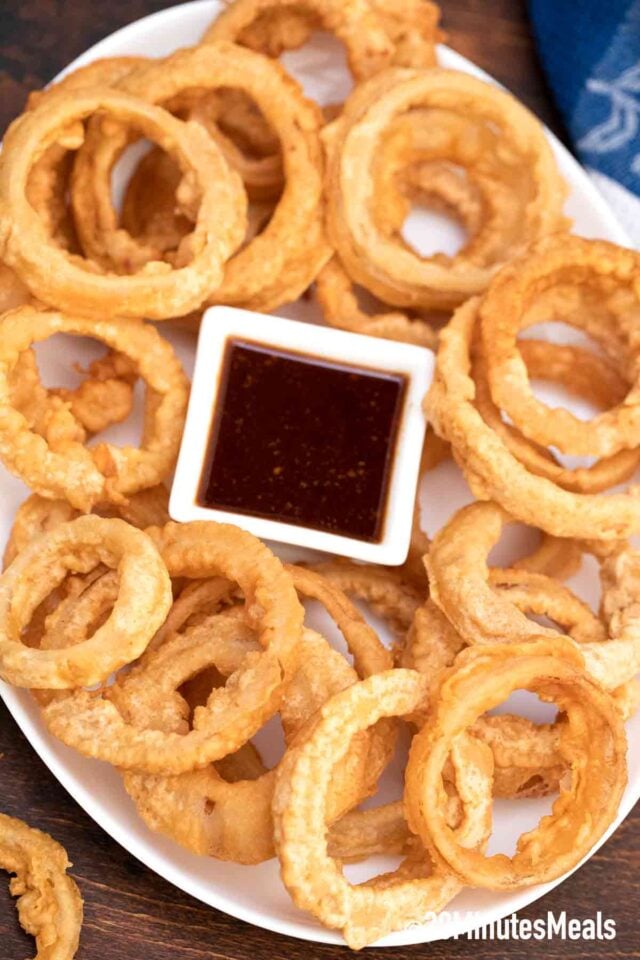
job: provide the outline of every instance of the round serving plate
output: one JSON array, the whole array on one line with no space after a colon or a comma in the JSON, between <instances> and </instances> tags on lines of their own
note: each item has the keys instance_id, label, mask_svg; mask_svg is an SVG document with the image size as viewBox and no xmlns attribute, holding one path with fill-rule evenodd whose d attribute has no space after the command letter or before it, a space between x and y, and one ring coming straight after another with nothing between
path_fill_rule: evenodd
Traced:
<instances>
[{"instance_id":1,"label":"round serving plate","mask_svg":"<svg viewBox=\"0 0 640 960\"><path fill-rule=\"evenodd\" d=\"M139 860L173 884L210 906L262 928L312 941L342 944L340 937L294 907L280 881L277 860L250 868L192 855L170 841L149 831L137 814L114 768L82 757L49 736L40 721L37 707L28 693L0 684L0 694L22 731L47 766L81 807L111 836ZM159 57L196 42L223 4L215 0L201 0L164 10L128 26L95 45L67 68L72 70L96 58L132 55ZM556 884L509 893L466 890L451 903L445 919L418 925L387 937L377 945L389 947L427 942L495 922L537 900ZM566 208L580 234L628 244L627 238L580 166L552 134L548 134L560 167L572 190ZM340 102L348 91L349 81L340 47L330 38L319 34L310 45L282 59L320 103ZM436 531L459 506L472 499L459 473L450 462L429 473L423 485L423 511L428 532ZM517 837L550 809L549 800L496 801L491 852L512 852ZM97 355L93 344L71 339L54 338L37 350L44 383L71 383L70 363ZM425 253L433 249L450 249L460 238L457 229L444 219L422 213L411 215L406 235ZM640 796L640 715L629 723L629 781L613 831ZM29 491L0 467L0 542L5 542L16 510ZM195 342L192 334L163 325L162 332L172 341L188 371L192 370ZM596 606L598 595L597 572L590 564L570 583L586 599ZM442 66L471 73L489 82L496 82L454 51L442 46L438 55ZM276 761L281 744L281 732L272 723L257 739L266 761ZM509 703L536 720L548 719L548 708L527 694L517 694ZM108 431L107 440L130 443L139 427L139 419ZM349 877L358 881L390 865L380 858L374 863L347 867ZM313 307L307 301L278 311L283 315L316 322ZM521 547L527 532L517 531L492 559L505 564L509 552ZM339 645L331 624L311 605L308 621ZM382 800L399 794L399 781L391 771L382 790ZM590 412L563 396L561 400L585 417ZM300 558L300 551L274 546L278 554ZM558 391L544 390L546 398L559 397ZM386 641L384 626L377 624Z\"/></svg>"}]
</instances>

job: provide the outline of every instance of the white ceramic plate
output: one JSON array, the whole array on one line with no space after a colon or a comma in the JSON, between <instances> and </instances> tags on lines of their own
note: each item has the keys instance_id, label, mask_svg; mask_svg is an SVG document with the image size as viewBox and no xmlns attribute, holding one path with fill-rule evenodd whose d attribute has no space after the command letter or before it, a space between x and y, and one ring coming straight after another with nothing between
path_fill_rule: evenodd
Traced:
<instances>
[{"instance_id":1,"label":"white ceramic plate","mask_svg":"<svg viewBox=\"0 0 640 960\"><path fill-rule=\"evenodd\" d=\"M193 856L168 840L151 833L138 818L115 770L98 762L86 760L47 735L29 694L1 685L0 694L30 743L70 794L99 825L134 856L173 884L209 905L263 928L317 942L341 943L341 938L295 908L280 882L276 861L249 868ZM68 67L72 70L96 58L133 54L157 57L194 43L222 5L216 0L202 0L165 10L122 29L93 47ZM426 942L499 920L542 896L552 885L511 893L464 891L450 907L456 914L446 923L430 923L388 936L380 945L391 946ZM566 211L574 218L577 233L592 237L603 237L625 244L626 238L581 168L556 139L549 135L561 169L572 188ZM323 103L341 101L348 88L347 75L337 45L327 37L284 59L311 93ZM461 478L449 463L428 475L425 492L426 521L430 533L439 528L457 507L471 498ZM497 802L492 851L512 851L517 836L549 809L546 801ZM62 351L57 337L38 352L45 383L68 383L70 361L96 355L92 345L65 340ZM409 234L425 253L427 248L449 249L457 240L457 231L438 218L415 215L408 228ZM640 715L629 724L630 752L629 783L622 802L618 822L625 817L640 794ZM23 485L0 469L0 539L5 541L15 510L28 493ZM187 333L165 330L189 371L192 366L194 340ZM447 48L440 49L441 65L491 79L466 60ZM594 604L597 600L597 580L592 566L575 579L574 587ZM516 695L519 708L537 720L547 717L541 704L526 694ZM278 733L268 730L259 736L267 761L277 758ZM315 321L312 309L306 302L280 312L286 315ZM119 442L132 439L135 426L123 426L109 432L109 439ZM312 609L309 621L331 635L331 627ZM365 878L364 867L349 867L348 872L353 879ZM504 552L510 544L496 561L506 563Z\"/></svg>"}]
</instances>

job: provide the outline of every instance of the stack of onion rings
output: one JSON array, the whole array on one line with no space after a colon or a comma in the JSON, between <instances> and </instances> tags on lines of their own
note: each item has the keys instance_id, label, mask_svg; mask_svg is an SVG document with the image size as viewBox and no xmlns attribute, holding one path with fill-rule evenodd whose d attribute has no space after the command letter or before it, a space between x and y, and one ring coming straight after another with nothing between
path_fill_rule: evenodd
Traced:
<instances>
[{"instance_id":1,"label":"stack of onion rings","mask_svg":"<svg viewBox=\"0 0 640 960\"><path fill-rule=\"evenodd\" d=\"M473 140L452 161L481 165L493 161L494 151L484 148L481 132L495 124L501 130L502 155L521 180L523 165L530 171L531 185L519 224L519 235L510 238L511 255L531 241L564 226L561 209L566 191L539 123L508 95L469 76L438 69L426 72L395 69L373 77L353 91L340 116L324 133L329 158L327 175L329 235L349 276L387 303L402 306L443 309L458 304L467 297L484 289L505 258L497 259L489 243L486 252L481 253L480 239L451 259L443 257L421 258L391 236L376 221L373 206L374 171L381 141L393 126L416 111L438 131L438 122L446 124L451 112L455 121L460 102L464 104L464 120L479 127L479 143ZM435 144L432 159L446 159L446 148ZM489 221L486 239L494 235Z\"/></svg>"},{"instance_id":2,"label":"stack of onion rings","mask_svg":"<svg viewBox=\"0 0 640 960\"><path fill-rule=\"evenodd\" d=\"M221 283L224 263L241 242L244 226L243 192L239 179L228 167L219 149L200 127L181 122L159 108L126 94L99 87L76 90L72 95L52 92L45 101L20 117L5 134L0 165L0 255L26 280L32 292L40 299L59 308L84 314L114 313L125 316L161 319L182 314L199 307L211 291ZM112 122L131 123L173 155L199 197L198 212L194 230L181 246L180 265L173 270L158 263L127 277L96 271L95 265L77 260L56 244L45 223L28 201L27 184L34 164L45 148L54 144L77 149L84 137L80 122L99 111L107 111Z\"/></svg>"},{"instance_id":3,"label":"stack of onion rings","mask_svg":"<svg viewBox=\"0 0 640 960\"><path fill-rule=\"evenodd\" d=\"M441 683L436 703L425 726L413 740L406 776L405 801L409 825L418 834L440 868L451 871L463 882L492 889L512 889L557 878L577 864L610 825L626 782L626 740L621 717L611 699L583 673L580 654L564 642L531 641L522 644L492 645L463 652ZM514 857L499 854L491 857L462 845L447 822L442 771L457 737L466 732L481 712L496 706L517 688L527 688L558 704L567 717L567 728L560 740L560 750L568 759L578 750L581 756L580 769L574 768L570 787L562 789L551 813L535 830L520 837Z\"/></svg>"}]
</instances>

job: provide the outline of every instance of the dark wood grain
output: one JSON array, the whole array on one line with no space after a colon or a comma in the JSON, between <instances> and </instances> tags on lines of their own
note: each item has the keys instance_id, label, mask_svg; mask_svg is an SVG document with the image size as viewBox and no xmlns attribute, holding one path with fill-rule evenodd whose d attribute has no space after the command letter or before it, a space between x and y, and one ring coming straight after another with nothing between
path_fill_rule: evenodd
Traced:
<instances>
[{"instance_id":1,"label":"dark wood grain","mask_svg":"<svg viewBox=\"0 0 640 960\"><path fill-rule=\"evenodd\" d=\"M203 958L237 960L327 958L347 955L340 948L315 946L261 931L201 905L151 873L107 837L70 799L27 744L4 707L0 706L0 808L52 833L68 850L86 902L86 918L78 960L142 960L199 960ZM470 942L466 940L375 953L382 960L426 956L434 958L518 959L533 955L565 960L638 957L640 881L640 815L633 813L600 853L560 887L521 915L534 919L548 910L582 918L594 916L599 909L616 920L618 935L614 943L555 941L538 944L527 942ZM27 92L49 80L57 71L89 46L123 24L172 4L154 0L110 0L105 4L89 0L2 0L0 7L0 127L21 111ZM451 45L497 77L562 135L562 128L549 97L535 55L523 3L518 0L444 0L444 21ZM0 960L21 960L30 950L29 940L20 931L8 893L0 896Z\"/></svg>"}]
</instances>

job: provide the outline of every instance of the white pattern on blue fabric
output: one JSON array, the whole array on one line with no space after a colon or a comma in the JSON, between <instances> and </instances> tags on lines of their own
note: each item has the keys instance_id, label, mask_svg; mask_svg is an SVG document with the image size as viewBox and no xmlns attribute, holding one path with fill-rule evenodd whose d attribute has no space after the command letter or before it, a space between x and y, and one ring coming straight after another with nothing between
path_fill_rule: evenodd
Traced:
<instances>
[{"instance_id":1,"label":"white pattern on blue fabric","mask_svg":"<svg viewBox=\"0 0 640 960\"><path fill-rule=\"evenodd\" d=\"M640 126L640 97L634 97L634 93L640 94L640 62L625 71L616 79L610 82L593 78L587 81L586 88L594 94L609 97L611 102L611 115L607 120L593 128L578 142L578 150L606 153L617 150L629 143L637 134ZM639 155L634 158L634 165L640 160Z\"/></svg>"},{"instance_id":2,"label":"white pattern on blue fabric","mask_svg":"<svg viewBox=\"0 0 640 960\"><path fill-rule=\"evenodd\" d=\"M638 45L640 41L640 0L633 0L624 18L613 35L603 56L593 65L570 118L570 126L578 135L576 144L578 151L587 162L639 193L639 185L636 179L640 174L640 61L638 57Z\"/></svg>"},{"instance_id":3,"label":"white pattern on blue fabric","mask_svg":"<svg viewBox=\"0 0 640 960\"><path fill-rule=\"evenodd\" d=\"M596 185L611 205L634 245L640 248L640 0L527 0L542 62L574 147Z\"/></svg>"}]
</instances>

